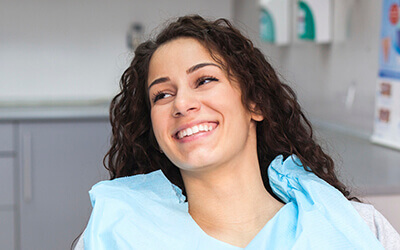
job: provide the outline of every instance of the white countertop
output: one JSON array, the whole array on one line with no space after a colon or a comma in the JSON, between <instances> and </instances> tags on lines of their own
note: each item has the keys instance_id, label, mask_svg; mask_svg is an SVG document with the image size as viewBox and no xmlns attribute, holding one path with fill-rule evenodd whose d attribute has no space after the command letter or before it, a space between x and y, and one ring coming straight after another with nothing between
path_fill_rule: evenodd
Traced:
<instances>
[{"instance_id":1,"label":"white countertop","mask_svg":"<svg viewBox=\"0 0 400 250\"><path fill-rule=\"evenodd\" d=\"M55 105L23 105L16 106L6 105L0 105L0 121L27 120L40 120L47 119L45 120L60 119L108 119L109 115L109 102L93 102L88 104L86 103L66 103L58 103Z\"/></svg>"},{"instance_id":2,"label":"white countertop","mask_svg":"<svg viewBox=\"0 0 400 250\"><path fill-rule=\"evenodd\" d=\"M363 196L368 195L379 195L400 194L400 151L378 145L371 143L369 137L359 132L354 132L342 130L332 130L332 128L320 127L316 127L316 133L318 140L321 145L335 161L337 171L340 180L344 182L353 191L355 195Z\"/></svg>"}]
</instances>

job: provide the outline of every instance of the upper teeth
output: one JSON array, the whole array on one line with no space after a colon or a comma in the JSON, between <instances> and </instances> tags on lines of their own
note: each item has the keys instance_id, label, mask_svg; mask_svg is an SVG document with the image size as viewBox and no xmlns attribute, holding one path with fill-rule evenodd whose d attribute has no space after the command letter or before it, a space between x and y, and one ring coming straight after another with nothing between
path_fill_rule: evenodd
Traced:
<instances>
[{"instance_id":1,"label":"upper teeth","mask_svg":"<svg viewBox=\"0 0 400 250\"><path fill-rule=\"evenodd\" d=\"M198 125L196 125L190 128L185 129L178 132L178 139L181 139L186 136L190 136L199 132L204 131L210 131L213 129L212 125L202 124Z\"/></svg>"}]
</instances>

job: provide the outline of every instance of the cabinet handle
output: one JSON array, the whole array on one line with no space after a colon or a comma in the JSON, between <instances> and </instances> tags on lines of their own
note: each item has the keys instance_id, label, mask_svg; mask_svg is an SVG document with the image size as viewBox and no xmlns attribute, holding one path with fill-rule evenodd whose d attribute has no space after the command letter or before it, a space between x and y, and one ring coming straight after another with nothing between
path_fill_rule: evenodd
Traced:
<instances>
[{"instance_id":1,"label":"cabinet handle","mask_svg":"<svg viewBox=\"0 0 400 250\"><path fill-rule=\"evenodd\" d=\"M32 197L32 183L31 179L32 175L31 168L31 159L32 161L31 152L32 148L31 141L31 134L25 134L23 137L23 143L22 141L23 151L23 198L25 202L27 202L31 201Z\"/></svg>"}]
</instances>

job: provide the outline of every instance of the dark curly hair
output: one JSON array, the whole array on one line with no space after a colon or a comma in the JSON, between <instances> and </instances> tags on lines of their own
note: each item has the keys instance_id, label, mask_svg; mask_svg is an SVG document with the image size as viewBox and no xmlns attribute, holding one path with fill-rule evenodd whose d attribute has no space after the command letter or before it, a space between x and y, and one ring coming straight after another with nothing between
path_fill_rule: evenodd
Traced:
<instances>
[{"instance_id":1,"label":"dark curly hair","mask_svg":"<svg viewBox=\"0 0 400 250\"><path fill-rule=\"evenodd\" d=\"M222 18L214 21L208 21L198 15L182 16L169 24L158 35L154 40L146 41L137 47L134 58L129 67L123 74L120 82L121 92L112 100L110 110L110 118L112 126L112 132L111 147L104 159L104 163L110 174L110 179L138 174L142 174L161 169L168 179L183 190L185 195L185 189L180 171L165 155L160 152L152 130L150 114L150 104L147 89L147 82L150 60L154 52L162 45L177 38L185 37L194 38L209 50L211 57L223 66L229 77L234 77L240 84L243 104L251 111L250 103L256 104L256 110L263 115L264 120L257 123L257 153L264 185L270 194L277 198L273 193L269 184L267 169L272 160L277 156L282 154L285 158L295 153L304 165L308 166L315 174L339 190L348 199L359 199L351 196L344 184L339 181L335 173L333 161L314 140L312 126L302 111L294 91L286 84L281 81L272 67L260 50L254 47L252 42L247 38L227 20Z\"/></svg>"}]
</instances>

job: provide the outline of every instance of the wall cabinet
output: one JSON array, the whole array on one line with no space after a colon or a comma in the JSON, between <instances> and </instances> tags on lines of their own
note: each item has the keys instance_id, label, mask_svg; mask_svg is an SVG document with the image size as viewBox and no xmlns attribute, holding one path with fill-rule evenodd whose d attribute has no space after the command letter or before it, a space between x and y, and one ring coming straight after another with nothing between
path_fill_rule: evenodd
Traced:
<instances>
[{"instance_id":1,"label":"wall cabinet","mask_svg":"<svg viewBox=\"0 0 400 250\"><path fill-rule=\"evenodd\" d=\"M91 207L88 192L93 184L100 180L109 178L102 164L102 159L109 147L110 126L107 119L94 119L90 120L57 120L19 121L12 123L0 123L0 249L69 249L73 240L85 227L90 215Z\"/></svg>"}]
</instances>

